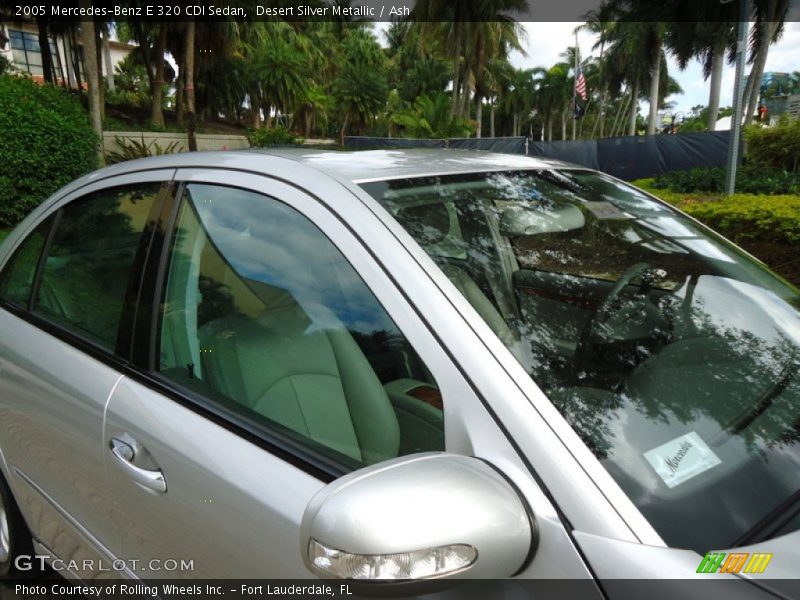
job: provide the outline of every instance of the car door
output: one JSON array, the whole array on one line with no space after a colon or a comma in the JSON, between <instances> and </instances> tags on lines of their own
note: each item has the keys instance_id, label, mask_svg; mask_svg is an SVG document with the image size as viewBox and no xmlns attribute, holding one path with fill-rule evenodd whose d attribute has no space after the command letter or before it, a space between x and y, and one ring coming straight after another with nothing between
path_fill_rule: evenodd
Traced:
<instances>
[{"instance_id":1,"label":"car door","mask_svg":"<svg viewBox=\"0 0 800 600\"><path fill-rule=\"evenodd\" d=\"M118 381L127 357L122 334L127 322L124 306L129 289L138 287L139 267L150 243L152 218L169 192L164 183L172 172L154 172L142 177L128 176L93 184L67 196L22 241L4 267L0 281L0 422L0 441L7 468L6 476L41 552L88 579L108 568L120 549L121 536L115 522L111 493L105 473L102 435L103 413L109 394Z\"/></svg>"},{"instance_id":2,"label":"car door","mask_svg":"<svg viewBox=\"0 0 800 600\"><path fill-rule=\"evenodd\" d=\"M308 576L299 546L301 518L310 499L338 475L400 455L431 450L487 455L504 464L540 512L541 542L549 556L538 564L547 573L589 576L554 509L535 484L473 390L402 295L345 224L318 201L293 186L257 175L210 169L184 169L176 174L183 190L170 218L172 235L159 258L152 252L142 296L153 295L152 310L138 310L132 368L116 387L108 404L104 437L111 450L106 454L110 485L115 489L123 532L123 555L136 563L138 577L198 577L287 578ZM331 194L353 204L345 189L332 185Z\"/></svg>"}]
</instances>

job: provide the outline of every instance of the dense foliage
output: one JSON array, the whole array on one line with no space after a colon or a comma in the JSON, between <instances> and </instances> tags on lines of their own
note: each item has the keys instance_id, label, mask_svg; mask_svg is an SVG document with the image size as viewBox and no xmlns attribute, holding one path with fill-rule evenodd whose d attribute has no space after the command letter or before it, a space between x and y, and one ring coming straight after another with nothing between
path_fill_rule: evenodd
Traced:
<instances>
[{"instance_id":1,"label":"dense foliage","mask_svg":"<svg viewBox=\"0 0 800 600\"><path fill-rule=\"evenodd\" d=\"M143 135L141 141L134 139L126 139L116 136L114 140L117 150L108 151L105 155L106 164L113 164L130 160L166 154L171 154L179 151L180 146L179 142L174 141L163 147L155 141L146 144Z\"/></svg>"},{"instance_id":2,"label":"dense foliage","mask_svg":"<svg viewBox=\"0 0 800 600\"><path fill-rule=\"evenodd\" d=\"M684 202L681 207L685 211L736 240L751 239L767 239L773 241L783 241L793 244L800 242L800 196L771 196L767 197L747 194L736 194L722 200L699 202Z\"/></svg>"},{"instance_id":3,"label":"dense foliage","mask_svg":"<svg viewBox=\"0 0 800 600\"><path fill-rule=\"evenodd\" d=\"M34 207L60 187L97 166L96 145L98 141L92 129L86 112L76 97L61 88L50 85L38 85L26 77L0 76L0 129L3 133L3 141L0 145L0 199L0 228L16 224Z\"/></svg>"},{"instance_id":4,"label":"dense foliage","mask_svg":"<svg viewBox=\"0 0 800 600\"><path fill-rule=\"evenodd\" d=\"M255 147L262 147L278 145L289 145L298 143L299 140L284 126L279 125L271 128L252 129L248 131L247 136L250 146Z\"/></svg>"},{"instance_id":5,"label":"dense foliage","mask_svg":"<svg viewBox=\"0 0 800 600\"><path fill-rule=\"evenodd\" d=\"M752 154L748 154L748 164L738 170L736 180L736 191L740 193L772 195L789 194L800 194L800 174L776 169L769 166L764 166L752 159ZM725 188L725 168L702 167L686 171L673 171L653 179L653 188L682 193L703 192L722 194Z\"/></svg>"},{"instance_id":6,"label":"dense foliage","mask_svg":"<svg viewBox=\"0 0 800 600\"><path fill-rule=\"evenodd\" d=\"M755 167L772 170L780 170L795 173L796 181L800 180L800 119L789 120L785 118L776 126L768 128L756 126L751 127L746 130L747 156L749 163ZM798 190L791 193L800 193Z\"/></svg>"}]
</instances>

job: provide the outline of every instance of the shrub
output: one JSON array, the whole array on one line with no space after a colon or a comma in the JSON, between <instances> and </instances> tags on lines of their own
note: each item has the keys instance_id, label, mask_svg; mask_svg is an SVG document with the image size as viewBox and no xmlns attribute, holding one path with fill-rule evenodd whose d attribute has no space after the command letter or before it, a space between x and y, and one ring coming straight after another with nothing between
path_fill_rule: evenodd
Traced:
<instances>
[{"instance_id":1,"label":"shrub","mask_svg":"<svg viewBox=\"0 0 800 600\"><path fill-rule=\"evenodd\" d=\"M0 129L3 139L0 150L0 227L15 225L34 207L56 190L77 177L96 168L98 139L90 124L88 115L75 96L61 88L50 85L37 85L30 78L0 75Z\"/></svg>"},{"instance_id":2,"label":"shrub","mask_svg":"<svg viewBox=\"0 0 800 600\"><path fill-rule=\"evenodd\" d=\"M268 128L252 129L247 132L247 139L252 147L262 147L276 145L298 144L300 140L293 135L286 127L279 125L273 128Z\"/></svg>"},{"instance_id":3,"label":"shrub","mask_svg":"<svg viewBox=\"0 0 800 600\"><path fill-rule=\"evenodd\" d=\"M727 197L680 193L665 191L655 188L652 178L631 182L635 185L657 196L710 226L735 241L754 240L777 243L795 244L800 242L800 195L776 195L770 196L747 194L735 194Z\"/></svg>"},{"instance_id":4,"label":"shrub","mask_svg":"<svg viewBox=\"0 0 800 600\"><path fill-rule=\"evenodd\" d=\"M800 193L800 173L795 173L779 170L750 162L738 170L736 182L736 192L743 193L773 195ZM723 194L725 185L725 168L719 167L704 167L685 171L677 171L664 174L654 179L652 187L681 193L704 192Z\"/></svg>"},{"instance_id":5,"label":"shrub","mask_svg":"<svg viewBox=\"0 0 800 600\"><path fill-rule=\"evenodd\" d=\"M133 139L125 139L115 135L115 143L120 149L117 151L110 151L105 154L107 164L115 164L120 162L153 156L176 153L180 151L180 145L178 141L173 141L165 147L161 146L153 140L149 144L145 143L143 135L141 141Z\"/></svg>"},{"instance_id":6,"label":"shrub","mask_svg":"<svg viewBox=\"0 0 800 600\"><path fill-rule=\"evenodd\" d=\"M787 171L796 174L800 173L800 119L791 120L785 114L775 127L764 127L756 125L749 127L745 132L747 147L747 157L750 164L755 167L780 171Z\"/></svg>"},{"instance_id":7,"label":"shrub","mask_svg":"<svg viewBox=\"0 0 800 600\"><path fill-rule=\"evenodd\" d=\"M12 71L12 66L10 62L7 58L0 54L0 75L3 75Z\"/></svg>"}]
</instances>

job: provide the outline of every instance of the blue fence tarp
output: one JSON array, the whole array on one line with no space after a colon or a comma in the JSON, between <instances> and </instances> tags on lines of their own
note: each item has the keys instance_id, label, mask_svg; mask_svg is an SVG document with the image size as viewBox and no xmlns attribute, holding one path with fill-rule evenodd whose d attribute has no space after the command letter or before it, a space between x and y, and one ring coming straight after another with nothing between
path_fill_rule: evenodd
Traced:
<instances>
[{"instance_id":1,"label":"blue fence tarp","mask_svg":"<svg viewBox=\"0 0 800 600\"><path fill-rule=\"evenodd\" d=\"M519 154L556 159L599 170L627 180L656 176L667 172L691 169L697 167L720 167L726 165L730 131L700 132L674 135L632 136L580 141L533 142L524 137L490 138L428 139L345 137L345 145L354 149L379 148L410 148L415 147L483 150L502 153Z\"/></svg>"}]
</instances>

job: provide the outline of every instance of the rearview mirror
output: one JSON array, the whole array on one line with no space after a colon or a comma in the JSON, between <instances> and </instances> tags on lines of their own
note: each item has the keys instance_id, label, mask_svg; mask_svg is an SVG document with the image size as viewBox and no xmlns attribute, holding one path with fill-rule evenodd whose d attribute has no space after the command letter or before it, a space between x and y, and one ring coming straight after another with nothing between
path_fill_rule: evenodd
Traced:
<instances>
[{"instance_id":1,"label":"rearview mirror","mask_svg":"<svg viewBox=\"0 0 800 600\"><path fill-rule=\"evenodd\" d=\"M536 525L524 502L509 482L489 465L479 459L444 453L423 453L379 463L342 477L322 489L308 504L301 524L301 549L306 567L321 577L361 580L402 581L448 577L493 579L512 576L527 563L538 540Z\"/></svg>"},{"instance_id":2,"label":"rearview mirror","mask_svg":"<svg viewBox=\"0 0 800 600\"><path fill-rule=\"evenodd\" d=\"M577 206L570 204L564 204L548 209L531 208L519 206L514 206L507 209L502 213L499 226L501 235L512 237L527 235L535 235L545 233L563 232L582 228L585 223L584 215Z\"/></svg>"}]
</instances>

